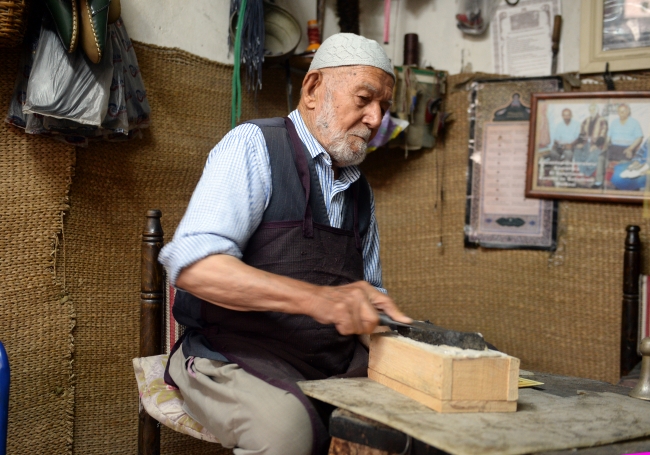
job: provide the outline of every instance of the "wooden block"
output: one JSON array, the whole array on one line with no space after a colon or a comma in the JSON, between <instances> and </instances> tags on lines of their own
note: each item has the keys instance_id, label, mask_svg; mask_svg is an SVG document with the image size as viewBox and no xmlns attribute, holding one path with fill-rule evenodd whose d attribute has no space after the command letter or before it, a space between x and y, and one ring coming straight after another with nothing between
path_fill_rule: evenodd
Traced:
<instances>
[{"instance_id":1,"label":"wooden block","mask_svg":"<svg viewBox=\"0 0 650 455\"><path fill-rule=\"evenodd\" d=\"M371 335L368 377L412 398L439 412L512 412L516 410L516 401L518 397L518 383L519 359L494 351L465 350L446 346L433 346L406 338L393 333Z\"/></svg>"},{"instance_id":2,"label":"wooden block","mask_svg":"<svg viewBox=\"0 0 650 455\"><path fill-rule=\"evenodd\" d=\"M480 412L515 412L517 407L517 401L459 400L441 400L426 394L414 388L410 387L373 370L369 369L368 374L369 378L415 400L438 412L445 413Z\"/></svg>"}]
</instances>

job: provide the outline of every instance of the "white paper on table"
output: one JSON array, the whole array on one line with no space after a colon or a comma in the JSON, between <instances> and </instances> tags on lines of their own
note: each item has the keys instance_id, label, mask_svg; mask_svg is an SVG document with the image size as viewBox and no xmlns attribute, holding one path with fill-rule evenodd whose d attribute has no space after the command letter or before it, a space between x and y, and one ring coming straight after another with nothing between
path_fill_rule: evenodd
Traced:
<instances>
[{"instance_id":1,"label":"white paper on table","mask_svg":"<svg viewBox=\"0 0 650 455\"><path fill-rule=\"evenodd\" d=\"M546 76L551 74L552 56L552 37L554 17L561 14L560 0L520 0L516 6L510 6L504 2L498 7L490 29L492 37L494 69L497 74L503 74L515 76ZM562 43L560 39L560 50L557 57L557 74L561 74L563 70L562 57Z\"/></svg>"}]
</instances>

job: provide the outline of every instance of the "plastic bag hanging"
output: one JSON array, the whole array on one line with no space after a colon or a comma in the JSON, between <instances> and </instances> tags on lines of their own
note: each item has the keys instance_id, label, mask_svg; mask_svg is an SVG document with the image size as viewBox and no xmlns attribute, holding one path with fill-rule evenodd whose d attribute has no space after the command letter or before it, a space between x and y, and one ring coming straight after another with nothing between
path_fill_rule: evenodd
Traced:
<instances>
[{"instance_id":1,"label":"plastic bag hanging","mask_svg":"<svg viewBox=\"0 0 650 455\"><path fill-rule=\"evenodd\" d=\"M459 0L458 7L456 16L457 26L463 33L475 35L482 34L487 28L495 10L498 5L499 0Z\"/></svg>"},{"instance_id":2,"label":"plastic bag hanging","mask_svg":"<svg viewBox=\"0 0 650 455\"><path fill-rule=\"evenodd\" d=\"M52 38L54 32L52 27L43 24L37 31L26 38L26 45L20 60L20 66L6 118L7 123L24 129L26 133L46 135L75 145L84 146L93 140L119 141L141 136L141 129L149 126L150 110L135 51L121 19L116 22L108 25L109 38L106 44L106 54L100 65L106 65L108 69L102 80L102 86L93 88L98 93L107 92L107 97L101 101L107 105L101 109L100 125L96 125L97 111L83 113L87 119L92 113L93 122L79 122L70 107L87 101L79 98L83 94L68 91L67 99L62 99L58 108L56 103L59 98L53 93L46 93L43 97L33 98L27 105L28 91L38 93L40 89L35 84L42 78L62 78L59 74L55 76L40 72L49 67L44 63L52 57L46 51L43 62L38 63L36 55L51 47L53 53L66 52L60 41ZM57 84L63 86L76 82L61 80ZM77 49L76 54L83 61L82 53ZM45 99L50 99L50 104L42 103ZM47 109L48 113L37 112ZM101 66L90 64L97 69Z\"/></svg>"}]
</instances>

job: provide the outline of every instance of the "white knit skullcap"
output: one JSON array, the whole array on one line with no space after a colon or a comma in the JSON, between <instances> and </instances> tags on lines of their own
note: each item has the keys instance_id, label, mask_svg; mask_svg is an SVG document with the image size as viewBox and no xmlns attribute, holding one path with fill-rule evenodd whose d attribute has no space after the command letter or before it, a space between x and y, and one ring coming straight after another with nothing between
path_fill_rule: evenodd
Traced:
<instances>
[{"instance_id":1,"label":"white knit skullcap","mask_svg":"<svg viewBox=\"0 0 650 455\"><path fill-rule=\"evenodd\" d=\"M334 67L360 65L371 66L381 69L389 74L395 79L393 65L380 44L373 40L351 33L341 33L330 36L320 46L314 56L311 64L309 70Z\"/></svg>"}]
</instances>

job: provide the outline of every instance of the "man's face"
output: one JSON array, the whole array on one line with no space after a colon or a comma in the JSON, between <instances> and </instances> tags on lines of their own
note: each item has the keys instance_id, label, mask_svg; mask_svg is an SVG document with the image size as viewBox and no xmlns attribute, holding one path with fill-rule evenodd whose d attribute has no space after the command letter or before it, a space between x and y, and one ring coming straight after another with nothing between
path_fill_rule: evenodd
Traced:
<instances>
[{"instance_id":1,"label":"man's face","mask_svg":"<svg viewBox=\"0 0 650 455\"><path fill-rule=\"evenodd\" d=\"M566 109L562 111L562 117L564 121L567 125L570 123L572 116L572 114L570 110Z\"/></svg>"},{"instance_id":2,"label":"man's face","mask_svg":"<svg viewBox=\"0 0 650 455\"><path fill-rule=\"evenodd\" d=\"M589 107L590 116L593 117L595 117L597 114L597 107L595 104L591 104Z\"/></svg>"},{"instance_id":3,"label":"man's face","mask_svg":"<svg viewBox=\"0 0 650 455\"><path fill-rule=\"evenodd\" d=\"M330 68L322 69L324 80L315 114L316 118L317 138L330 155L334 164L340 168L361 163L366 155L367 143L376 135L385 112L390 108L394 83L392 76L380 69L368 66L349 66L351 67Z\"/></svg>"},{"instance_id":4,"label":"man's face","mask_svg":"<svg viewBox=\"0 0 650 455\"><path fill-rule=\"evenodd\" d=\"M630 113L630 112L629 108L625 105L622 105L618 107L618 113L620 120L624 121L629 117Z\"/></svg>"}]
</instances>

